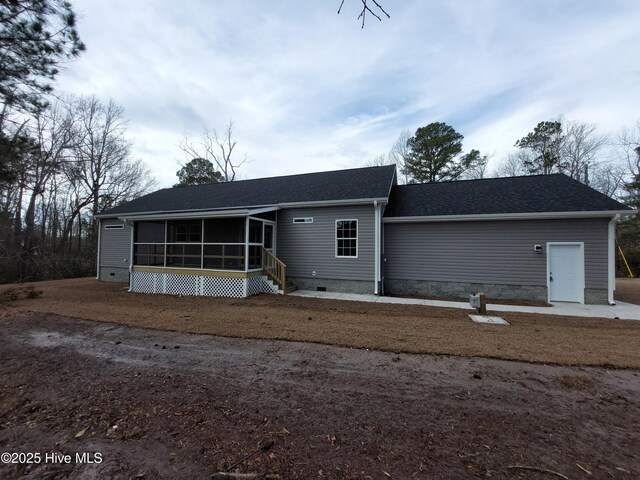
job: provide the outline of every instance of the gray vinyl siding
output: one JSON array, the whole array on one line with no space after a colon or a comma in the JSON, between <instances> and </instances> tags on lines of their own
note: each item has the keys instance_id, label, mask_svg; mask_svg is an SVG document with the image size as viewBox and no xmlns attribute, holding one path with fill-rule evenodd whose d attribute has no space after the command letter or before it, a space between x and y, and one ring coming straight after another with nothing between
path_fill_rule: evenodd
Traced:
<instances>
[{"instance_id":1,"label":"gray vinyl siding","mask_svg":"<svg viewBox=\"0 0 640 480\"><path fill-rule=\"evenodd\" d=\"M109 280L108 274L114 271L114 269L128 271L130 258L131 238L131 226L124 223L116 219L103 219L100 223L101 232L100 245L100 278ZM123 229L111 229L105 228L110 225L124 225ZM122 279L122 275L118 275L118 279Z\"/></svg>"},{"instance_id":2,"label":"gray vinyl siding","mask_svg":"<svg viewBox=\"0 0 640 480\"><path fill-rule=\"evenodd\" d=\"M312 272L316 272L315 278L349 280L361 280L374 281L374 224L375 216L373 204L364 206L351 206L286 209L278 211L276 255L286 264L286 273L288 277L313 277ZM358 258L335 258L336 220L351 220L358 219ZM293 224L293 217L313 217L313 223Z\"/></svg>"},{"instance_id":3,"label":"gray vinyl siding","mask_svg":"<svg viewBox=\"0 0 640 480\"><path fill-rule=\"evenodd\" d=\"M584 242L585 262L585 281L587 289L607 289L608 219L574 219L570 220L542 220L508 221L384 224L384 238L385 278L398 279L514 285L546 286L546 242ZM538 244L543 246L543 254L535 253L533 247Z\"/></svg>"}]
</instances>

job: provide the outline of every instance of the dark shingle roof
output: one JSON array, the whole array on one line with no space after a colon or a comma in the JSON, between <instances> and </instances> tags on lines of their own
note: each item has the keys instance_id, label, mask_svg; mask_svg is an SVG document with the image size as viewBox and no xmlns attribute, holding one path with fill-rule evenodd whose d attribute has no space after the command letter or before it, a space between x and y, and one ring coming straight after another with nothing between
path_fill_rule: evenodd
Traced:
<instances>
[{"instance_id":1,"label":"dark shingle roof","mask_svg":"<svg viewBox=\"0 0 640 480\"><path fill-rule=\"evenodd\" d=\"M544 175L504 178L498 178L397 186L393 188L388 207L385 212L385 217L434 216L518 213L631 210L629 208L601 193L563 174Z\"/></svg>"},{"instance_id":2,"label":"dark shingle roof","mask_svg":"<svg viewBox=\"0 0 640 480\"><path fill-rule=\"evenodd\" d=\"M163 189L115 207L99 214L103 216L150 212L180 212L194 210L210 210L229 208L240 208L295 203L387 198L395 175L395 165L383 166L266 178L175 188Z\"/></svg>"}]
</instances>

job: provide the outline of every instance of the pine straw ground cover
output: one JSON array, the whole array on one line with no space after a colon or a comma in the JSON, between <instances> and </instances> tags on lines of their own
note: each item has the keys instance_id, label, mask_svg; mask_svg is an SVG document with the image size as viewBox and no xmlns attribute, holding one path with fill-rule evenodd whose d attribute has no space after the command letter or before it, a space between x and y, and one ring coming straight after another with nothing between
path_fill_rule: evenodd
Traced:
<instances>
[{"instance_id":1,"label":"pine straw ground cover","mask_svg":"<svg viewBox=\"0 0 640 480\"><path fill-rule=\"evenodd\" d=\"M74 279L34 283L35 290L43 293L37 298L22 297L1 303L0 317L9 318L28 312L45 313L152 329L230 337L290 340L397 352L472 356L564 365L601 366L624 368L640 368L640 322L623 320L568 317L534 314L500 313L512 326L480 325L470 321L466 310L407 305L381 304L306 298L275 295L260 295L245 299L182 297L128 293L126 285L102 282L91 279ZM17 286L0 286L0 299L4 290Z\"/></svg>"}]
</instances>

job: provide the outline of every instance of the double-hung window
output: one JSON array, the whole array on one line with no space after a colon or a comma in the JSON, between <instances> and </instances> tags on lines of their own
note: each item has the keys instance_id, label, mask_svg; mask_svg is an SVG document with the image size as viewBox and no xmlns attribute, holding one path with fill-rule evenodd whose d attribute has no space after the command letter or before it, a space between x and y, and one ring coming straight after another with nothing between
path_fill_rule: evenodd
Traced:
<instances>
[{"instance_id":1,"label":"double-hung window","mask_svg":"<svg viewBox=\"0 0 640 480\"><path fill-rule=\"evenodd\" d=\"M358 236L358 220L336 220L336 257L341 258L357 258L358 254L357 250Z\"/></svg>"}]
</instances>

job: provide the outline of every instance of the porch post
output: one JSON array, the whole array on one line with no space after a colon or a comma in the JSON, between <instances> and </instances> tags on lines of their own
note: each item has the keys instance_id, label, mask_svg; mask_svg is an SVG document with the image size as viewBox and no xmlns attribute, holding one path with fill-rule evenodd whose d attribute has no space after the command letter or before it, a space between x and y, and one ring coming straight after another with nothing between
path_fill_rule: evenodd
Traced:
<instances>
[{"instance_id":1,"label":"porch post","mask_svg":"<svg viewBox=\"0 0 640 480\"><path fill-rule=\"evenodd\" d=\"M248 270L249 247L249 221L250 223L249 216L245 217L245 248L244 267L244 271L247 272Z\"/></svg>"}]
</instances>

